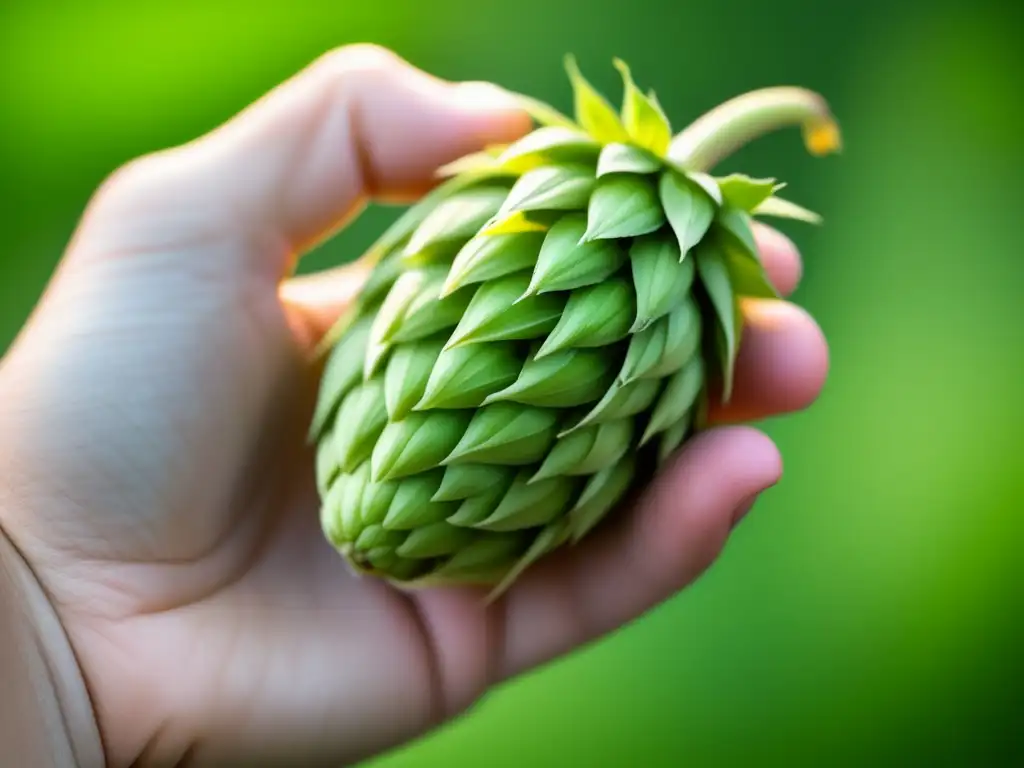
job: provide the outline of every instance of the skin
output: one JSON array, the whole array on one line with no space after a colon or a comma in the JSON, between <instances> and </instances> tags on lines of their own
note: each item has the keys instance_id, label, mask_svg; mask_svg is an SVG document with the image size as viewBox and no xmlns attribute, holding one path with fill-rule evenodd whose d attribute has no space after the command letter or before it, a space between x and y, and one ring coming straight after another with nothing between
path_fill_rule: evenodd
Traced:
<instances>
[{"instance_id":1,"label":"skin","mask_svg":"<svg viewBox=\"0 0 1024 768\"><path fill-rule=\"evenodd\" d=\"M304 441L319 372L310 363L310 350L365 277L357 267L291 279L297 258L354 217L369 198L410 201L429 188L435 167L490 143L511 141L532 127L503 92L489 85L444 83L379 48L356 45L327 55L223 126L193 143L138 160L117 172L96 192L39 307L0 367L0 516L16 603L31 606L38 647L63 678L85 683L77 702L73 683L57 692L80 765L340 765L395 747L466 711L496 685L618 629L686 587L711 565L756 496L780 480L779 451L761 431L734 423L805 409L818 396L827 372L827 347L818 326L788 301L749 302L733 403L713 409L716 426L693 441L635 506L581 544L539 563L499 602L486 608L475 589L441 589L408 594L351 575L320 533L312 456ZM802 269L795 246L775 230L759 227L758 243L770 277L784 295L796 289ZM0 735L13 731L14 711L2 710Z\"/></svg>"}]
</instances>

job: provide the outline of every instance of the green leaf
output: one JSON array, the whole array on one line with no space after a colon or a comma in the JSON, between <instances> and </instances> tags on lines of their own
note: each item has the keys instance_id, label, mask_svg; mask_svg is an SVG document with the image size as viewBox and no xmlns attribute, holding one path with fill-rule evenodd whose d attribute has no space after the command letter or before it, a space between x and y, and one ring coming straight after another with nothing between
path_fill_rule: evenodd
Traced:
<instances>
[{"instance_id":1,"label":"green leaf","mask_svg":"<svg viewBox=\"0 0 1024 768\"><path fill-rule=\"evenodd\" d=\"M544 480L534 484L528 482L530 473L527 469L519 473L495 510L488 518L476 524L476 528L497 532L521 530L547 524L558 518L569 507L578 482L569 478L561 477Z\"/></svg>"},{"instance_id":2,"label":"green leaf","mask_svg":"<svg viewBox=\"0 0 1024 768\"><path fill-rule=\"evenodd\" d=\"M419 341L442 331L454 329L467 309L474 292L472 288L442 297L440 293L443 283L445 271L444 267L435 267L430 273L415 296L403 310L399 321L392 326L384 341L392 344Z\"/></svg>"},{"instance_id":3,"label":"green leaf","mask_svg":"<svg viewBox=\"0 0 1024 768\"><path fill-rule=\"evenodd\" d=\"M695 269L691 259L682 259L678 243L672 235L666 232L660 232L635 239L630 248L630 258L633 281L636 291L636 314L630 333L637 333L644 330L657 320L666 315L688 295L694 279Z\"/></svg>"},{"instance_id":4,"label":"green leaf","mask_svg":"<svg viewBox=\"0 0 1024 768\"><path fill-rule=\"evenodd\" d=\"M635 294L631 283L621 278L615 278L576 290L571 293L557 324L547 337L536 355L538 359L569 348L601 347L612 344L626 337L635 316L636 308Z\"/></svg>"},{"instance_id":5,"label":"green leaf","mask_svg":"<svg viewBox=\"0 0 1024 768\"><path fill-rule=\"evenodd\" d=\"M391 481L377 482L372 480L372 464L371 462L369 478L364 487L360 502L360 511L364 525L379 525L385 518L399 486L399 481Z\"/></svg>"},{"instance_id":6,"label":"green leaf","mask_svg":"<svg viewBox=\"0 0 1024 768\"><path fill-rule=\"evenodd\" d=\"M705 382L705 371L702 356L692 356L686 364L671 377L657 402L640 443L642 447L653 437L683 419L694 406L698 396Z\"/></svg>"},{"instance_id":7,"label":"green leaf","mask_svg":"<svg viewBox=\"0 0 1024 768\"><path fill-rule=\"evenodd\" d=\"M546 555L560 546L566 541L569 533L568 521L564 518L558 518L540 530L533 542L519 560L510 568L502 579L489 593L486 600L488 604L492 603L505 593L512 584L521 577L524 572Z\"/></svg>"},{"instance_id":8,"label":"green leaf","mask_svg":"<svg viewBox=\"0 0 1024 768\"><path fill-rule=\"evenodd\" d=\"M759 253L751 225L751 217L746 212L736 208L727 206L721 209L718 213L716 223L717 228L735 245L748 251L750 255L756 257Z\"/></svg>"},{"instance_id":9,"label":"green leaf","mask_svg":"<svg viewBox=\"0 0 1024 768\"><path fill-rule=\"evenodd\" d=\"M388 415L391 421L399 421L406 417L423 395L434 364L441 352L445 339L435 339L398 346L391 357L385 370L384 379L384 397Z\"/></svg>"},{"instance_id":10,"label":"green leaf","mask_svg":"<svg viewBox=\"0 0 1024 768\"><path fill-rule=\"evenodd\" d=\"M637 175L616 174L599 179L591 197L588 207L588 226L582 242L604 239L635 237L657 230L666 222L665 213L654 185L645 177Z\"/></svg>"},{"instance_id":11,"label":"green leaf","mask_svg":"<svg viewBox=\"0 0 1024 768\"><path fill-rule=\"evenodd\" d=\"M625 253L612 241L598 241L580 244L580 240L586 231L586 214L572 214L564 215L548 232L538 255L530 284L524 295L527 296L558 291L567 291L601 282L616 272L626 259Z\"/></svg>"},{"instance_id":12,"label":"green leaf","mask_svg":"<svg viewBox=\"0 0 1024 768\"><path fill-rule=\"evenodd\" d=\"M680 306L645 330L631 338L625 361L617 379L624 384L643 378L659 378L670 375L683 366L699 349L702 328L699 308L693 297L688 297Z\"/></svg>"},{"instance_id":13,"label":"green leaf","mask_svg":"<svg viewBox=\"0 0 1024 768\"><path fill-rule=\"evenodd\" d=\"M425 472L408 477L399 483L386 515L381 524L385 529L395 531L406 531L441 521L454 512L458 505L450 503L431 502L431 498L439 486L442 472L436 470L431 472Z\"/></svg>"},{"instance_id":14,"label":"green leaf","mask_svg":"<svg viewBox=\"0 0 1024 768\"><path fill-rule=\"evenodd\" d=\"M562 164L564 165L547 165L527 172L520 177L510 191L497 216L502 217L517 212L541 210L576 210L585 208L596 182L593 170L581 165Z\"/></svg>"},{"instance_id":15,"label":"green leaf","mask_svg":"<svg viewBox=\"0 0 1024 768\"><path fill-rule=\"evenodd\" d=\"M554 126L541 128L527 134L507 147L497 159L499 167L519 172L528 171L548 164L565 162L591 164L595 162L599 154L601 145L577 127Z\"/></svg>"},{"instance_id":16,"label":"green leaf","mask_svg":"<svg viewBox=\"0 0 1024 768\"><path fill-rule=\"evenodd\" d=\"M507 187L490 185L467 189L439 204L420 224L413 233L403 252L403 259L408 263L414 259L427 260L433 247L440 245L447 247L467 241L477 233L499 210L509 192Z\"/></svg>"},{"instance_id":17,"label":"green leaf","mask_svg":"<svg viewBox=\"0 0 1024 768\"><path fill-rule=\"evenodd\" d=\"M559 439L580 429L618 419L634 416L650 407L661 389L662 383L660 379L640 379L627 384L615 381L597 404L574 424L558 433Z\"/></svg>"},{"instance_id":18,"label":"green leaf","mask_svg":"<svg viewBox=\"0 0 1024 768\"><path fill-rule=\"evenodd\" d=\"M325 537L333 546L338 547L344 543L341 522L341 497L344 492L344 482L334 483L328 490L321 492L321 504L319 516L320 525Z\"/></svg>"},{"instance_id":19,"label":"green leaf","mask_svg":"<svg viewBox=\"0 0 1024 768\"><path fill-rule=\"evenodd\" d=\"M387 292L401 274L406 265L402 261L400 252L396 250L390 254L373 268L365 283L360 290L358 298L359 304L364 307L375 303L385 297Z\"/></svg>"},{"instance_id":20,"label":"green leaf","mask_svg":"<svg viewBox=\"0 0 1024 768\"><path fill-rule=\"evenodd\" d=\"M660 199L671 227L677 238L680 249L680 258L684 259L691 249L700 242L711 226L715 213L715 206L705 193L686 177L673 170L667 170L661 174L659 186Z\"/></svg>"},{"instance_id":21,"label":"green leaf","mask_svg":"<svg viewBox=\"0 0 1024 768\"><path fill-rule=\"evenodd\" d=\"M441 567L435 573L440 576L460 577L464 574L490 568L506 566L525 550L530 540L527 532L506 532L502 533L478 532L474 541L457 552Z\"/></svg>"},{"instance_id":22,"label":"green leaf","mask_svg":"<svg viewBox=\"0 0 1024 768\"><path fill-rule=\"evenodd\" d=\"M441 296L446 296L465 286L480 283L531 268L536 264L546 234L542 231L494 235L479 235L468 242L456 255L441 291Z\"/></svg>"},{"instance_id":23,"label":"green leaf","mask_svg":"<svg viewBox=\"0 0 1024 768\"><path fill-rule=\"evenodd\" d=\"M451 554L474 541L475 535L472 531L452 525L444 521L439 521L415 529L410 532L403 543L395 551L401 557L421 559L439 557Z\"/></svg>"},{"instance_id":24,"label":"green leaf","mask_svg":"<svg viewBox=\"0 0 1024 768\"><path fill-rule=\"evenodd\" d=\"M389 548L393 549L401 545L408 535L399 531L389 531L379 524L365 527L355 541L355 549L364 551L379 548Z\"/></svg>"},{"instance_id":25,"label":"green leaf","mask_svg":"<svg viewBox=\"0 0 1024 768\"><path fill-rule=\"evenodd\" d=\"M780 296L769 278L761 260L744 249L733 246L728 243L723 243L720 247L725 256L733 291L737 297L743 296L755 298L778 299Z\"/></svg>"},{"instance_id":26,"label":"green leaf","mask_svg":"<svg viewBox=\"0 0 1024 768\"><path fill-rule=\"evenodd\" d=\"M677 169L677 172L681 173L689 180L701 188L715 204L717 206L721 206L724 201L724 197L720 188L716 180L708 174L702 172L688 171Z\"/></svg>"},{"instance_id":27,"label":"green leaf","mask_svg":"<svg viewBox=\"0 0 1024 768\"><path fill-rule=\"evenodd\" d=\"M364 357L363 376L368 379L378 371L391 345L388 339L399 327L403 317L410 306L430 280L431 275L428 270L416 269L405 272L395 281L373 319L369 331Z\"/></svg>"},{"instance_id":28,"label":"green leaf","mask_svg":"<svg viewBox=\"0 0 1024 768\"><path fill-rule=\"evenodd\" d=\"M484 236L525 233L544 233L563 213L559 211L536 210L534 211L519 211L503 216L497 216L488 222L478 234Z\"/></svg>"},{"instance_id":29,"label":"green leaf","mask_svg":"<svg viewBox=\"0 0 1024 768\"><path fill-rule=\"evenodd\" d=\"M346 479L340 500L342 535L345 540L350 542L356 540L365 526L361 514L361 500L369 474L369 466L368 462L363 461Z\"/></svg>"},{"instance_id":30,"label":"green leaf","mask_svg":"<svg viewBox=\"0 0 1024 768\"><path fill-rule=\"evenodd\" d=\"M713 243L705 243L699 250L696 257L698 275L711 301L717 318L716 333L719 361L722 370L723 384L723 402L730 399L733 385L735 361L739 340L738 303L735 298L727 262L722 250Z\"/></svg>"},{"instance_id":31,"label":"green leaf","mask_svg":"<svg viewBox=\"0 0 1024 768\"><path fill-rule=\"evenodd\" d=\"M565 66L574 94L574 105L576 120L593 138L602 143L628 141L628 135L616 111L609 103L583 76L574 57L570 55L565 58Z\"/></svg>"},{"instance_id":32,"label":"green leaf","mask_svg":"<svg viewBox=\"0 0 1024 768\"><path fill-rule=\"evenodd\" d=\"M432 498L435 501L459 501L485 492L492 488L504 484L510 486L516 471L506 466L487 464L455 464L444 469L444 476L439 488Z\"/></svg>"},{"instance_id":33,"label":"green leaf","mask_svg":"<svg viewBox=\"0 0 1024 768\"><path fill-rule=\"evenodd\" d=\"M741 174L732 174L723 178L718 178L717 182L723 196L725 204L748 212L753 211L776 190L777 183L775 179L757 179Z\"/></svg>"},{"instance_id":34,"label":"green leaf","mask_svg":"<svg viewBox=\"0 0 1024 768\"><path fill-rule=\"evenodd\" d=\"M463 436L470 421L471 412L463 411L438 410L425 412L414 412L402 421L387 424L373 449L372 458L372 479L377 482L402 478L428 470L439 465L458 443Z\"/></svg>"},{"instance_id":35,"label":"green leaf","mask_svg":"<svg viewBox=\"0 0 1024 768\"><path fill-rule=\"evenodd\" d=\"M596 174L598 178L611 174L620 173L627 173L641 175L657 173L662 167L662 162L658 157L639 147L622 143L614 143L604 146L598 159Z\"/></svg>"},{"instance_id":36,"label":"green leaf","mask_svg":"<svg viewBox=\"0 0 1024 768\"><path fill-rule=\"evenodd\" d=\"M564 296L553 294L538 295L521 299L529 285L530 277L520 273L483 284L476 292L460 322L452 334L446 346L450 349L464 344L491 341L527 340L541 337L555 328L567 301Z\"/></svg>"},{"instance_id":37,"label":"green leaf","mask_svg":"<svg viewBox=\"0 0 1024 768\"><path fill-rule=\"evenodd\" d=\"M334 433L336 459L344 472L351 472L370 455L374 442L384 429L387 421L387 411L385 406L382 376L376 376L354 388L345 398L338 412L338 423L344 428L336 429Z\"/></svg>"},{"instance_id":38,"label":"green leaf","mask_svg":"<svg viewBox=\"0 0 1024 768\"><path fill-rule=\"evenodd\" d=\"M551 477L562 475L590 475L603 470L616 463L629 451L634 431L632 418L623 418L579 430L559 439L552 448L544 462L531 479L531 483Z\"/></svg>"},{"instance_id":39,"label":"green leaf","mask_svg":"<svg viewBox=\"0 0 1024 768\"><path fill-rule=\"evenodd\" d=\"M485 402L487 397L514 382L520 373L522 362L514 346L506 343L482 343L448 349L442 352L433 365L421 400L415 406L415 410L476 408Z\"/></svg>"},{"instance_id":40,"label":"green leaf","mask_svg":"<svg viewBox=\"0 0 1024 768\"><path fill-rule=\"evenodd\" d=\"M481 408L473 413L472 420L460 441L442 463L446 466L457 463L498 463L516 466L527 465L542 459L555 438L560 418L559 411L509 403L496 403Z\"/></svg>"},{"instance_id":41,"label":"green leaf","mask_svg":"<svg viewBox=\"0 0 1024 768\"><path fill-rule=\"evenodd\" d=\"M622 460L594 475L588 482L568 516L573 542L578 542L598 524L624 497L631 487L635 472L635 460L631 457L624 457Z\"/></svg>"},{"instance_id":42,"label":"green leaf","mask_svg":"<svg viewBox=\"0 0 1024 768\"><path fill-rule=\"evenodd\" d=\"M368 341L372 317L367 316L356 321L344 334L328 356L319 386L317 401L309 433L310 440L317 440L322 436L332 421L344 397L363 377L363 362Z\"/></svg>"},{"instance_id":43,"label":"green leaf","mask_svg":"<svg viewBox=\"0 0 1024 768\"><path fill-rule=\"evenodd\" d=\"M488 518L498 506L516 475L514 470L508 477L486 489L465 499L460 503L456 512L447 518L448 522L454 525L466 527L474 527L479 523Z\"/></svg>"},{"instance_id":44,"label":"green leaf","mask_svg":"<svg viewBox=\"0 0 1024 768\"><path fill-rule=\"evenodd\" d=\"M676 451L683 443L690 432L692 422L689 418L685 417L674 425L663 431L660 437L658 449L658 465L662 466L673 456Z\"/></svg>"},{"instance_id":45,"label":"green leaf","mask_svg":"<svg viewBox=\"0 0 1024 768\"><path fill-rule=\"evenodd\" d=\"M622 76L624 87L623 122L630 137L634 143L661 158L666 155L672 136L670 123L657 102L650 99L637 88L627 64L619 59L614 59L614 65Z\"/></svg>"},{"instance_id":46,"label":"green leaf","mask_svg":"<svg viewBox=\"0 0 1024 768\"><path fill-rule=\"evenodd\" d=\"M604 350L567 350L538 359L534 357L528 359L517 379L505 388L488 396L484 405L502 401L552 408L565 408L579 406L599 400L614 378L616 361Z\"/></svg>"},{"instance_id":47,"label":"green leaf","mask_svg":"<svg viewBox=\"0 0 1024 768\"><path fill-rule=\"evenodd\" d=\"M327 493L341 473L337 460L334 448L334 435L329 427L320 435L315 448L315 476L318 491L322 497Z\"/></svg>"},{"instance_id":48,"label":"green leaf","mask_svg":"<svg viewBox=\"0 0 1024 768\"><path fill-rule=\"evenodd\" d=\"M795 220L816 225L822 223L822 217L818 214L789 201L776 196L772 196L763 201L752 213L756 216L764 216Z\"/></svg>"}]
</instances>

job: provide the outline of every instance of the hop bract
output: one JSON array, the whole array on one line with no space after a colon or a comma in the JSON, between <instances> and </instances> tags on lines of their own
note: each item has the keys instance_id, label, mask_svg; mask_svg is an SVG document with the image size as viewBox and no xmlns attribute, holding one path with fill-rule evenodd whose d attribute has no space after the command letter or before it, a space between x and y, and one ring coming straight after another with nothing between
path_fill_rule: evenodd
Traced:
<instances>
[{"instance_id":1,"label":"hop bract","mask_svg":"<svg viewBox=\"0 0 1024 768\"><path fill-rule=\"evenodd\" d=\"M440 171L448 179L401 217L364 257L373 270L361 294L327 339L328 356L313 426L324 534L355 569L404 584L489 584L497 595L540 557L591 532L703 426L712 383L729 399L741 329L740 297L775 297L754 248L752 217L772 215L816 221L817 216L775 195L782 186L771 179L709 175L713 165L753 138L783 126L800 125L809 151L819 154L838 149L839 131L821 97L789 87L755 91L726 102L675 135L654 94L640 91L625 64L615 61L625 86L621 109L615 109L584 79L571 58L566 61L575 101L575 120L536 100L522 99L539 127L518 141L464 158Z\"/></svg>"}]
</instances>

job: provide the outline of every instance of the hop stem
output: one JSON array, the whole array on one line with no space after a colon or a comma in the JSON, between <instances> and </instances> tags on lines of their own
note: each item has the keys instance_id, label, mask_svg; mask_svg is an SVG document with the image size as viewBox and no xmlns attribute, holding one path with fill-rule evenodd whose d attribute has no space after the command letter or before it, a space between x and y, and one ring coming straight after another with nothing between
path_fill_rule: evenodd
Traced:
<instances>
[{"instance_id":1,"label":"hop stem","mask_svg":"<svg viewBox=\"0 0 1024 768\"><path fill-rule=\"evenodd\" d=\"M729 100L701 116L673 138L668 155L675 162L692 171L708 171L746 144L764 134L781 128L798 125L802 128L805 145L811 154L823 155L839 151L842 145L839 128L825 100L816 93L798 87L774 87L752 91Z\"/></svg>"}]
</instances>

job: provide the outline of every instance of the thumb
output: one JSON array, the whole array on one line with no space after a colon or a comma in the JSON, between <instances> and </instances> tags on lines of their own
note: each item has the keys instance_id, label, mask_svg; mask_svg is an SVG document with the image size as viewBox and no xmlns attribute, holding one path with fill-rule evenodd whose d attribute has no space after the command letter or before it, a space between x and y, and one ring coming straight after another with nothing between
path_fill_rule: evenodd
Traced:
<instances>
[{"instance_id":1,"label":"thumb","mask_svg":"<svg viewBox=\"0 0 1024 768\"><path fill-rule=\"evenodd\" d=\"M354 45L332 51L213 132L189 144L139 159L112 175L90 205L73 247L73 258L144 252L212 239L241 245L216 252L238 255L238 269L257 270L277 282L287 273L295 257L346 223L371 198L390 201L414 199L430 187L436 167L488 144L512 141L529 129L529 118L504 91L484 83L451 83L426 74L387 50L372 45Z\"/></svg>"}]
</instances>

